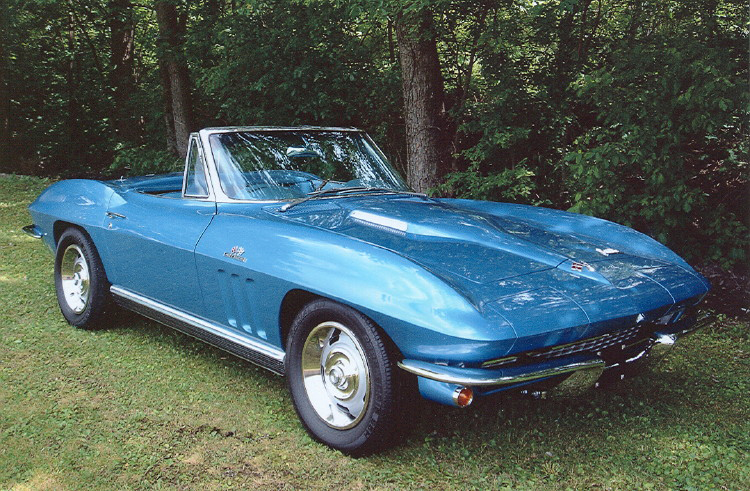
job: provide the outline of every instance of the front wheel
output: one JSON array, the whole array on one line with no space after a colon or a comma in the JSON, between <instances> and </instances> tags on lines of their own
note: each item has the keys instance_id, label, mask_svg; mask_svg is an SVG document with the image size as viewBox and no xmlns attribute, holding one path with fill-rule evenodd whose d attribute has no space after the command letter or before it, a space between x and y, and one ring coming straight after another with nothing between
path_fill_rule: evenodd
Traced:
<instances>
[{"instance_id":1,"label":"front wheel","mask_svg":"<svg viewBox=\"0 0 750 491\"><path fill-rule=\"evenodd\" d=\"M347 453L357 455L370 453L389 444L393 436L393 430L398 418L398 393L395 370L382 336L372 321L353 309L325 299L310 302L297 316L290 331L287 345L286 374L295 409L307 431L314 439Z\"/></svg>"},{"instance_id":2,"label":"front wheel","mask_svg":"<svg viewBox=\"0 0 750 491\"><path fill-rule=\"evenodd\" d=\"M81 230L74 228L68 228L61 236L57 246L55 261L55 283L58 302L63 315L70 324L80 328L91 329L99 326L110 303L109 286L103 266L97 250L89 236Z\"/></svg>"}]
</instances>

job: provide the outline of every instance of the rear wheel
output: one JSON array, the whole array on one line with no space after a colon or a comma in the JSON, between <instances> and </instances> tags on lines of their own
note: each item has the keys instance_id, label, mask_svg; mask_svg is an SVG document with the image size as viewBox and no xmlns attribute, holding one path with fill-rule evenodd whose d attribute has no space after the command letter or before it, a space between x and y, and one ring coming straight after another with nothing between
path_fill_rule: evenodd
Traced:
<instances>
[{"instance_id":1,"label":"rear wheel","mask_svg":"<svg viewBox=\"0 0 750 491\"><path fill-rule=\"evenodd\" d=\"M295 409L307 431L315 439L332 447L353 455L363 455L388 445L392 440L394 427L398 418L399 397L395 369L383 338L372 321L353 309L325 299L312 302L302 309L293 323L287 345L286 374Z\"/></svg>"},{"instance_id":2,"label":"rear wheel","mask_svg":"<svg viewBox=\"0 0 750 491\"><path fill-rule=\"evenodd\" d=\"M88 235L84 232L75 228L68 228L61 236L57 246L55 261L55 283L58 301L62 314L69 323L77 327L89 329L99 327L105 312L110 303L109 286L103 266L95 246Z\"/></svg>"}]
</instances>

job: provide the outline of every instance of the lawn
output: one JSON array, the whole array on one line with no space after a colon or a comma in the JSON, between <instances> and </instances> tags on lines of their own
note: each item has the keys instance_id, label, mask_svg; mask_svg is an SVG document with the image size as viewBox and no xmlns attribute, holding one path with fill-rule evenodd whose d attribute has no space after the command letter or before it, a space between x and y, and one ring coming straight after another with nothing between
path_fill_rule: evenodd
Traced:
<instances>
[{"instance_id":1,"label":"lawn","mask_svg":"<svg viewBox=\"0 0 750 491\"><path fill-rule=\"evenodd\" d=\"M107 329L91 332L70 328L59 313L52 279L53 257L44 245L19 231L31 221L25 206L50 182L33 178L0 175L0 489L225 488L250 487L293 488L578 488L705 488L750 489L750 345L748 322L719 315L711 326L687 340L666 361L611 389L594 391L581 398L534 400L506 395L480 401L465 411L418 401L400 446L369 458L353 459L310 440L297 420L283 379L160 325L131 314L118 315Z\"/></svg>"}]
</instances>

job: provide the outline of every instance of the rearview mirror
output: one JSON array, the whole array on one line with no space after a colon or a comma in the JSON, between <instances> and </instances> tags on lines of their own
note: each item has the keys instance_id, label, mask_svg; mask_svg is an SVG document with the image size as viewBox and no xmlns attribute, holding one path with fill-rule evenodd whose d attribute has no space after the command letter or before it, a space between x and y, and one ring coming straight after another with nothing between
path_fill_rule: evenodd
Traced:
<instances>
[{"instance_id":1,"label":"rearview mirror","mask_svg":"<svg viewBox=\"0 0 750 491\"><path fill-rule=\"evenodd\" d=\"M287 158L315 157L322 158L322 155L316 151L316 150L304 147L288 147L286 151Z\"/></svg>"}]
</instances>

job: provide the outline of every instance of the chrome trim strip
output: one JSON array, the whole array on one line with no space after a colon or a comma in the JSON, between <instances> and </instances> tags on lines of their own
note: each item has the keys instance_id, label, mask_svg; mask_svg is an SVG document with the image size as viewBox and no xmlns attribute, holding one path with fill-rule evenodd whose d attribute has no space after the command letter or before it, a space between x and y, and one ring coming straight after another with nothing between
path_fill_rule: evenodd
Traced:
<instances>
[{"instance_id":1,"label":"chrome trim strip","mask_svg":"<svg viewBox=\"0 0 750 491\"><path fill-rule=\"evenodd\" d=\"M666 325L652 334L652 339L656 344L673 345L679 340L707 326L712 321L712 315L704 313L693 322L688 323L687 327L683 327L685 323L683 318L671 325Z\"/></svg>"},{"instance_id":2,"label":"chrome trim strip","mask_svg":"<svg viewBox=\"0 0 750 491\"><path fill-rule=\"evenodd\" d=\"M33 238L37 239L41 239L44 235L38 227L34 224L31 225L23 226L22 230L25 234Z\"/></svg>"},{"instance_id":3,"label":"chrome trim strip","mask_svg":"<svg viewBox=\"0 0 750 491\"><path fill-rule=\"evenodd\" d=\"M674 347L680 341L685 337L690 335L706 326L711 321L711 315L704 314L694 322L685 327L675 330L671 330L669 325L665 326L662 330L654 332L651 338L651 346L645 351L650 351L651 356L657 360L663 359ZM675 324L679 326L680 320ZM633 361L627 359L626 363Z\"/></svg>"},{"instance_id":4,"label":"chrome trim strip","mask_svg":"<svg viewBox=\"0 0 750 491\"><path fill-rule=\"evenodd\" d=\"M223 327L185 312L168 306L123 288L113 285L110 289L111 293L141 305L172 318L208 332L243 347L283 363L285 357L285 353L279 349L262 342L240 336Z\"/></svg>"},{"instance_id":5,"label":"chrome trim strip","mask_svg":"<svg viewBox=\"0 0 750 491\"><path fill-rule=\"evenodd\" d=\"M354 209L350 214L350 217L354 219L365 223L396 230L402 232L407 232L408 228L408 223L400 220L379 215L358 209Z\"/></svg>"},{"instance_id":6,"label":"chrome trim strip","mask_svg":"<svg viewBox=\"0 0 750 491\"><path fill-rule=\"evenodd\" d=\"M691 326L680 330L675 333L679 339L692 334L701 329L702 329L711 323L713 319L713 315L706 313L702 313ZM679 323L679 319L677 322Z\"/></svg>"},{"instance_id":7,"label":"chrome trim strip","mask_svg":"<svg viewBox=\"0 0 750 491\"><path fill-rule=\"evenodd\" d=\"M215 127L210 127L202 129L201 132L216 133L239 132L248 132L252 131L261 132L286 131L328 131L351 132L360 132L363 130L352 127L334 127L312 126L300 125L302 126L237 126Z\"/></svg>"},{"instance_id":8,"label":"chrome trim strip","mask_svg":"<svg viewBox=\"0 0 750 491\"><path fill-rule=\"evenodd\" d=\"M185 158L185 163L183 171L182 198L203 201L215 201L215 196L208 164L206 159L202 141L198 132L195 132L190 134L188 145L188 151ZM186 193L187 179L189 168L190 148L194 140L197 142L198 153L202 163L206 177L207 190L208 192L206 196L198 195L191 195Z\"/></svg>"},{"instance_id":9,"label":"chrome trim strip","mask_svg":"<svg viewBox=\"0 0 750 491\"><path fill-rule=\"evenodd\" d=\"M441 370L442 366L414 360L405 360L398 362L398 366L404 370L422 377L446 383L469 386L482 386L505 385L524 382L566 374L580 370L604 367L605 363L602 359L595 357L586 360L564 364L559 366L540 369L514 375L498 374L498 371L486 370L487 374L477 374L475 369L471 373L461 374L447 373ZM459 371L463 369L456 368L452 370Z\"/></svg>"},{"instance_id":10,"label":"chrome trim strip","mask_svg":"<svg viewBox=\"0 0 750 491\"><path fill-rule=\"evenodd\" d=\"M657 332L658 333L654 333L654 337L652 338L654 345L662 345L666 347L672 347L676 343L678 336L675 334L665 334Z\"/></svg>"},{"instance_id":11,"label":"chrome trim strip","mask_svg":"<svg viewBox=\"0 0 750 491\"><path fill-rule=\"evenodd\" d=\"M232 200L225 194L220 182L220 178L216 162L211 148L209 139L212 134L217 133L222 133L231 132L232 128L222 128L220 129L203 129L198 132L198 137L203 151L202 153L207 172L208 172L208 178L212 200L218 203L242 202L246 201L252 203L252 200Z\"/></svg>"}]
</instances>

